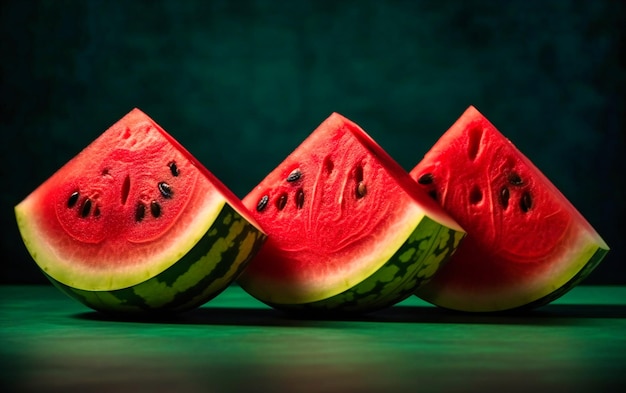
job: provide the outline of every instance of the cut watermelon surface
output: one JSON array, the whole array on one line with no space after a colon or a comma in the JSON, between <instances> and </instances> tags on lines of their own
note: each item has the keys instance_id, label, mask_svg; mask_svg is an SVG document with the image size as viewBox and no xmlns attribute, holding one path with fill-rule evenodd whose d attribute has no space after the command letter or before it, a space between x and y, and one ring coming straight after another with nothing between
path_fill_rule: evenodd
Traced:
<instances>
[{"instance_id":1,"label":"cut watermelon surface","mask_svg":"<svg viewBox=\"0 0 626 393\"><path fill-rule=\"evenodd\" d=\"M243 202L268 235L268 240L240 277L239 282L244 289L263 302L284 310L370 311L391 305L409 296L439 268L454 251L464 235L463 231L368 134L353 122L336 113L326 120L244 198Z\"/></svg>"},{"instance_id":2,"label":"cut watermelon surface","mask_svg":"<svg viewBox=\"0 0 626 393\"><path fill-rule=\"evenodd\" d=\"M441 307L464 311L499 311L525 307L539 307L560 296L587 277L608 252L609 247L589 223L543 173L506 138L474 107L470 107L436 143L410 173L420 186L435 200L467 231L468 235L448 263L440 269L430 282L422 286L417 292L420 297Z\"/></svg>"},{"instance_id":3,"label":"cut watermelon surface","mask_svg":"<svg viewBox=\"0 0 626 393\"><path fill-rule=\"evenodd\" d=\"M233 281L265 239L265 235L237 198L170 135L140 110L135 109L121 119L55 173L15 207L16 218L24 243L41 270L58 287L71 296L98 310L118 312L128 311L183 310L198 306L217 294Z\"/></svg>"}]
</instances>

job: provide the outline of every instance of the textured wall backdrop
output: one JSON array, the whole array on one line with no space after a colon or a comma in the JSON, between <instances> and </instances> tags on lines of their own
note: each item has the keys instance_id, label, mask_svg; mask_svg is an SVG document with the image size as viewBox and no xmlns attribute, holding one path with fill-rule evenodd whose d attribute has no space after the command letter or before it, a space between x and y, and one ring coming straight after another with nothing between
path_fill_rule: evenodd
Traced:
<instances>
[{"instance_id":1,"label":"textured wall backdrop","mask_svg":"<svg viewBox=\"0 0 626 393\"><path fill-rule=\"evenodd\" d=\"M359 123L408 170L413 167L442 132L471 104L475 105L549 176L614 248L587 283L626 283L623 234L625 191L625 123L624 2L614 1L324 1L203 1L2 1L1 8L1 160L2 283L44 282L20 240L11 208L96 136L135 106L144 110L192 151L201 161L241 197L334 110Z\"/></svg>"}]
</instances>

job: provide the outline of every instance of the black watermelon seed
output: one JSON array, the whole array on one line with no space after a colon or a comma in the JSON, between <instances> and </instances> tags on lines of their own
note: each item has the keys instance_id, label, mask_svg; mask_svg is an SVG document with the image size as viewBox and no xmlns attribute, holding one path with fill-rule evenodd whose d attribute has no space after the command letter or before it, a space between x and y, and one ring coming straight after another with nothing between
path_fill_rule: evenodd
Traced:
<instances>
[{"instance_id":1,"label":"black watermelon seed","mask_svg":"<svg viewBox=\"0 0 626 393\"><path fill-rule=\"evenodd\" d=\"M180 173L178 168L175 162L173 161L168 164L172 175L175 177L179 176Z\"/></svg>"},{"instance_id":2,"label":"black watermelon seed","mask_svg":"<svg viewBox=\"0 0 626 393\"><path fill-rule=\"evenodd\" d=\"M280 195L276 202L276 206L279 210L283 210L287 203L287 201L288 197L286 193L284 193Z\"/></svg>"},{"instance_id":3,"label":"black watermelon seed","mask_svg":"<svg viewBox=\"0 0 626 393\"><path fill-rule=\"evenodd\" d=\"M432 184L433 182L433 174L431 173L426 173L419 177L418 182L420 184L425 185Z\"/></svg>"},{"instance_id":4,"label":"black watermelon seed","mask_svg":"<svg viewBox=\"0 0 626 393\"><path fill-rule=\"evenodd\" d=\"M303 207L305 198L303 189L301 188L297 190L296 197L296 205L299 209Z\"/></svg>"},{"instance_id":5,"label":"black watermelon seed","mask_svg":"<svg viewBox=\"0 0 626 393\"><path fill-rule=\"evenodd\" d=\"M94 213L93 211L94 217L99 217L101 212L99 206L96 206L94 209Z\"/></svg>"},{"instance_id":6,"label":"black watermelon seed","mask_svg":"<svg viewBox=\"0 0 626 393\"><path fill-rule=\"evenodd\" d=\"M79 193L78 191L74 191L70 196L67 203L68 208L71 208L75 206L79 198Z\"/></svg>"},{"instance_id":7,"label":"black watermelon seed","mask_svg":"<svg viewBox=\"0 0 626 393\"><path fill-rule=\"evenodd\" d=\"M500 190L499 197L499 201L501 206L505 209L508 207L510 195L509 189L505 186Z\"/></svg>"},{"instance_id":8,"label":"black watermelon seed","mask_svg":"<svg viewBox=\"0 0 626 393\"><path fill-rule=\"evenodd\" d=\"M161 194L164 198L168 199L172 198L173 193L171 188L169 184L165 182L159 182L158 184L158 188Z\"/></svg>"},{"instance_id":9,"label":"black watermelon seed","mask_svg":"<svg viewBox=\"0 0 626 393\"><path fill-rule=\"evenodd\" d=\"M523 184L523 182L521 178L517 173L513 172L508 175L508 180L511 185L513 185L518 186Z\"/></svg>"},{"instance_id":10,"label":"black watermelon seed","mask_svg":"<svg viewBox=\"0 0 626 393\"><path fill-rule=\"evenodd\" d=\"M141 222L144 218L145 216L145 212L146 208L144 204L140 202L137 205L135 215L135 221L137 222Z\"/></svg>"},{"instance_id":11,"label":"black watermelon seed","mask_svg":"<svg viewBox=\"0 0 626 393\"><path fill-rule=\"evenodd\" d=\"M532 199L531 194L527 191L522 194L522 196L520 200L520 206L521 210L525 213L529 211L531 209L532 205Z\"/></svg>"},{"instance_id":12,"label":"black watermelon seed","mask_svg":"<svg viewBox=\"0 0 626 393\"><path fill-rule=\"evenodd\" d=\"M366 195L367 191L367 188L364 182L359 182L356 187L356 198L358 199L362 198Z\"/></svg>"},{"instance_id":13,"label":"black watermelon seed","mask_svg":"<svg viewBox=\"0 0 626 393\"><path fill-rule=\"evenodd\" d=\"M90 199L89 198L85 198L82 204L80 213L83 218L87 217L91 211L92 203Z\"/></svg>"},{"instance_id":14,"label":"black watermelon seed","mask_svg":"<svg viewBox=\"0 0 626 393\"><path fill-rule=\"evenodd\" d=\"M269 196L267 195L263 195L257 204L256 209L259 212L263 211L266 207L269 200Z\"/></svg>"},{"instance_id":15,"label":"black watermelon seed","mask_svg":"<svg viewBox=\"0 0 626 393\"><path fill-rule=\"evenodd\" d=\"M286 177L287 182L294 182L300 179L301 177L301 172L300 170L296 168Z\"/></svg>"},{"instance_id":16,"label":"black watermelon seed","mask_svg":"<svg viewBox=\"0 0 626 393\"><path fill-rule=\"evenodd\" d=\"M161 213L161 207L159 203L157 201L153 200L150 205L150 211L153 217L156 218L160 217Z\"/></svg>"},{"instance_id":17,"label":"black watermelon seed","mask_svg":"<svg viewBox=\"0 0 626 393\"><path fill-rule=\"evenodd\" d=\"M432 199L437 200L438 197L437 192L437 191L433 189L433 190L428 191L428 194Z\"/></svg>"}]
</instances>

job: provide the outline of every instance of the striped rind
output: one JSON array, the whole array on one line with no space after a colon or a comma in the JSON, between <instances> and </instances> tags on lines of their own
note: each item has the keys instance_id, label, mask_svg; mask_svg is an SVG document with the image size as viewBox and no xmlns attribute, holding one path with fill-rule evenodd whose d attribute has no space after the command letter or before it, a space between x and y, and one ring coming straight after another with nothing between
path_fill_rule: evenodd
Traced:
<instances>
[{"instance_id":1,"label":"striped rind","mask_svg":"<svg viewBox=\"0 0 626 393\"><path fill-rule=\"evenodd\" d=\"M314 302L297 304L287 304L267 303L272 307L286 311L294 312L345 313L364 313L376 311L393 305L405 299L414 293L416 289L429 280L434 274L449 258L453 254L465 235L462 231L445 226L424 215L421 221L400 248L374 273L349 289L328 298Z\"/></svg>"},{"instance_id":2,"label":"striped rind","mask_svg":"<svg viewBox=\"0 0 626 393\"><path fill-rule=\"evenodd\" d=\"M557 299L584 280L596 267L609 251L604 242L598 242L594 236L589 237L587 233L580 233L570 241L572 246L557 258L550 260L544 272L530 278L521 275L519 283L494 290L485 290L478 286L472 291L457 288L441 280L437 277L416 291L418 297L441 308L458 311L482 313L527 310L543 306ZM449 263L457 263L456 257Z\"/></svg>"},{"instance_id":3,"label":"striped rind","mask_svg":"<svg viewBox=\"0 0 626 393\"><path fill-rule=\"evenodd\" d=\"M588 261L579 272L574 275L571 279L561 286L550 293L534 301L517 308L513 310L528 310L544 306L559 298L581 282L597 267L609 251L607 248L598 247Z\"/></svg>"},{"instance_id":4,"label":"striped rind","mask_svg":"<svg viewBox=\"0 0 626 393\"><path fill-rule=\"evenodd\" d=\"M106 291L90 291L70 287L48 276L53 284L71 297L96 310L111 313L174 313L186 311L198 307L216 296L226 288L237 278L253 255L257 252L267 236L244 218L228 204L225 204L211 227L184 256L163 272L141 283L122 289Z\"/></svg>"}]
</instances>

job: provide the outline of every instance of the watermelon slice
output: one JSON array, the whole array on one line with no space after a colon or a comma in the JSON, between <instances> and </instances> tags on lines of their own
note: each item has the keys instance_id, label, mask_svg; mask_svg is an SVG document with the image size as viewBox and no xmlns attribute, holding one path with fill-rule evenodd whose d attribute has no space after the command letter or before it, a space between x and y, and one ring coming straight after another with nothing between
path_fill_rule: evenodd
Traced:
<instances>
[{"instance_id":1,"label":"watermelon slice","mask_svg":"<svg viewBox=\"0 0 626 393\"><path fill-rule=\"evenodd\" d=\"M182 311L198 306L218 294L234 280L266 237L238 199L171 136L140 110L134 109L111 127L42 184L15 207L16 218L24 243L35 261L52 283L71 296L97 310L113 312Z\"/></svg>"},{"instance_id":2,"label":"watermelon slice","mask_svg":"<svg viewBox=\"0 0 626 393\"><path fill-rule=\"evenodd\" d=\"M469 234L450 261L425 285L416 292L421 298L445 308L464 311L500 311L513 309L538 307L556 299L581 281L596 267L609 250L608 246L587 221L538 168L507 139L474 107L470 107L435 144L410 174Z\"/></svg>"},{"instance_id":3,"label":"watermelon slice","mask_svg":"<svg viewBox=\"0 0 626 393\"><path fill-rule=\"evenodd\" d=\"M391 305L409 296L442 265L454 251L464 235L463 231L410 177L364 130L335 112L243 199L244 204L252 213L255 219L268 234L268 241L245 270L238 281L244 290L269 305L286 311L355 312L368 312Z\"/></svg>"}]
</instances>

